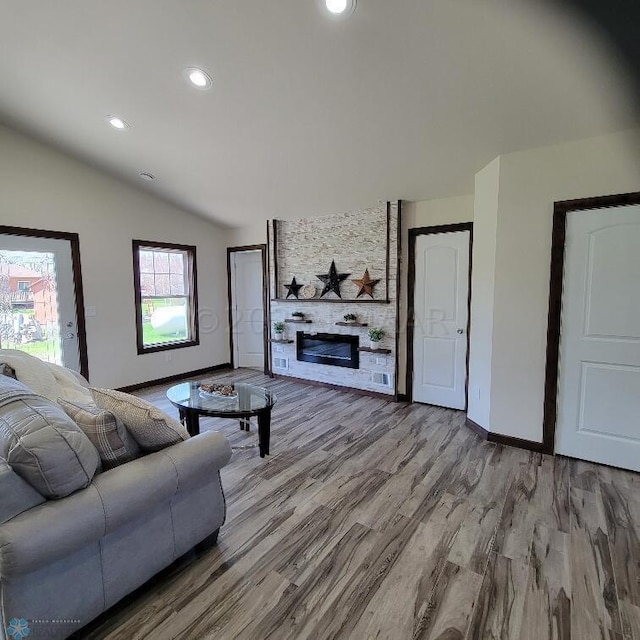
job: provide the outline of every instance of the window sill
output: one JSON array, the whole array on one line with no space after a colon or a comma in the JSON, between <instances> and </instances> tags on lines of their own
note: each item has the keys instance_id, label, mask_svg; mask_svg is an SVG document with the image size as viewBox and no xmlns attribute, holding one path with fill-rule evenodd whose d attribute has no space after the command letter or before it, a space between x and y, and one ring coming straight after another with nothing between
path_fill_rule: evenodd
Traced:
<instances>
[{"instance_id":1,"label":"window sill","mask_svg":"<svg viewBox=\"0 0 640 640\"><path fill-rule=\"evenodd\" d=\"M195 346L199 346L199 340L192 340L181 342L153 345L147 347L143 347L139 345L137 349L138 355L142 355L156 352L172 350Z\"/></svg>"}]
</instances>

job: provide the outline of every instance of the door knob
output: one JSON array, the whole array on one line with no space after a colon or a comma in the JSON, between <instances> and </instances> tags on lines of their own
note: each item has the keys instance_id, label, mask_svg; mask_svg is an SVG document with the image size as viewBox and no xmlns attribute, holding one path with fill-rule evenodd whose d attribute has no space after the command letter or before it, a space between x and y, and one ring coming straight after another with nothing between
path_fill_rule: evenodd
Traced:
<instances>
[{"instance_id":1,"label":"door knob","mask_svg":"<svg viewBox=\"0 0 640 640\"><path fill-rule=\"evenodd\" d=\"M465 331L461 328L458 328L457 331L458 334L463 334L464 332Z\"/></svg>"}]
</instances>

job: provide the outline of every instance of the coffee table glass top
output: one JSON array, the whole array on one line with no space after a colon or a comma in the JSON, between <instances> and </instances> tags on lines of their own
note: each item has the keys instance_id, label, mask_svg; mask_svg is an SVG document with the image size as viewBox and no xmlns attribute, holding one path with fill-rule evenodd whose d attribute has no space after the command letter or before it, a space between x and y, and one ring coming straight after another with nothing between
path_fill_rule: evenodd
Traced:
<instances>
[{"instance_id":1,"label":"coffee table glass top","mask_svg":"<svg viewBox=\"0 0 640 640\"><path fill-rule=\"evenodd\" d=\"M218 414L238 414L255 412L272 407L276 401L275 394L261 387L244 383L234 383L234 387L237 392L236 397L222 397L199 390L200 380L178 384L167 390L167 398L175 405L187 409L191 409L203 413L211 412Z\"/></svg>"}]
</instances>

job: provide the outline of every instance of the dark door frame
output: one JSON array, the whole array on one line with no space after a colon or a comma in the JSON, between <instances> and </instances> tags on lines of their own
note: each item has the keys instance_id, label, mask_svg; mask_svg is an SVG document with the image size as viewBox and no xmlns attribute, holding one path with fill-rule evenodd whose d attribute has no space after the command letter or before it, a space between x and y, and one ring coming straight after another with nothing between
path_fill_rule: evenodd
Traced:
<instances>
[{"instance_id":1,"label":"dark door frame","mask_svg":"<svg viewBox=\"0 0 640 640\"><path fill-rule=\"evenodd\" d=\"M7 235L27 237L44 238L69 241L71 249L73 278L76 307L77 324L76 331L78 339L80 366L80 372L87 380L89 379L88 356L85 319L84 298L81 268L79 237L78 233L52 231L0 225L0 234Z\"/></svg>"},{"instance_id":2,"label":"dark door frame","mask_svg":"<svg viewBox=\"0 0 640 640\"><path fill-rule=\"evenodd\" d=\"M566 235L567 213L572 212L587 211L597 209L607 209L640 204L640 192L555 202L554 205L550 277L545 384L542 452L550 454L554 454L557 417L559 355L561 332L561 318Z\"/></svg>"},{"instance_id":3,"label":"dark door frame","mask_svg":"<svg viewBox=\"0 0 640 640\"><path fill-rule=\"evenodd\" d=\"M229 335L230 359L231 367L235 368L234 357L232 294L231 267L231 254L236 253L254 251L261 251L263 284L263 328L264 362L264 373L268 376L270 372L269 363L269 344L268 307L269 303L268 292L267 247L266 244L256 244L254 245L248 245L231 247L227 247L227 284L229 324Z\"/></svg>"},{"instance_id":4,"label":"dark door frame","mask_svg":"<svg viewBox=\"0 0 640 640\"><path fill-rule=\"evenodd\" d=\"M415 316L415 258L416 238L420 235L430 235L469 231L469 262L468 285L468 320L466 329L467 337L466 371L465 390L465 411L467 410L468 400L469 361L470 341L471 311L471 283L473 239L473 222L415 228L409 229L408 263L408 304L406 370L406 394L409 402L413 402L413 351Z\"/></svg>"}]
</instances>

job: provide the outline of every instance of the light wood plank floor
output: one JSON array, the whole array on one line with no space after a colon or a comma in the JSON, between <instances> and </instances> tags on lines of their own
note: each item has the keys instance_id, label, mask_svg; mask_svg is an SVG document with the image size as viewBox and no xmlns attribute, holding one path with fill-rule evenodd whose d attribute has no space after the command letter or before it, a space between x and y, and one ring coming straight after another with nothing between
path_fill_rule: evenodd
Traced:
<instances>
[{"instance_id":1,"label":"light wood plank floor","mask_svg":"<svg viewBox=\"0 0 640 640\"><path fill-rule=\"evenodd\" d=\"M274 410L270 457L262 461L256 448L237 451L222 474L229 512L217 546L187 565L171 571L119 609L90 634L91 638L265 639L269 638L440 639L587 640L640 638L640 475L559 457L555 458L484 442L464 426L464 413L415 404L398 403L276 380L248 371L216 375L221 381L240 378L273 388L280 399ZM257 440L255 424L250 435L239 430L236 420L202 419L202 429L221 429L236 446ZM156 387L139 393L174 414L164 395L166 387Z\"/></svg>"}]
</instances>

